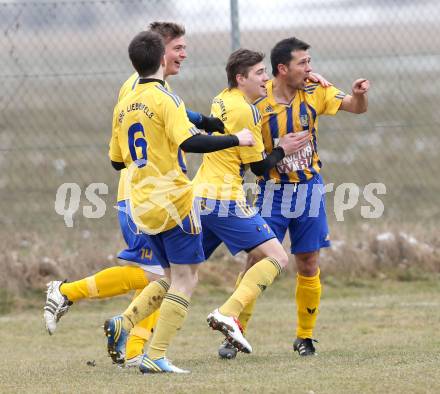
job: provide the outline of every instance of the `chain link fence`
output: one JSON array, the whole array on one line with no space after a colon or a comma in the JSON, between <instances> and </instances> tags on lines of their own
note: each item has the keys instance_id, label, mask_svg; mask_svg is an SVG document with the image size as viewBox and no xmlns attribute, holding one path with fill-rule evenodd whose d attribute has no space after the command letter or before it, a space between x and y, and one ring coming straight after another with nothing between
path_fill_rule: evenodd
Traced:
<instances>
[{"instance_id":1,"label":"chain link fence","mask_svg":"<svg viewBox=\"0 0 440 394\"><path fill-rule=\"evenodd\" d=\"M369 113L359 116L344 113L321 119L319 145L325 180L336 184L355 183L360 189L360 203L344 215L348 223L381 227L405 225L434 228L440 219L439 198L440 187L436 176L439 168L440 28L440 2L433 0L410 1L406 0L281 0L274 2L255 0L222 1L206 0L135 0L73 1L8 1L0 3L1 47L0 74L1 87L0 113L0 237L20 250L37 239L43 240L36 254L51 258L50 245L59 244L59 254L72 249L71 240L77 237L83 245L88 242L112 253L116 252L115 240L119 236L114 206L118 179L109 164L107 153L111 127L111 116L120 86L132 72L127 53L127 46L132 37L155 20L175 21L186 25L188 56L179 75L169 80L173 90L183 98L188 108L205 113L209 112L211 99L226 86L225 62L233 47L239 46L268 52L279 39L294 35L311 44L312 67L344 91L350 92L352 82L361 76L371 80ZM80 185L81 202L73 218L73 228L66 228L64 220L54 209L55 196L60 185L67 182ZM386 208L381 218L367 221L360 216L363 186L373 182L386 185L386 195L380 196ZM108 184L108 193L100 188L107 210L97 219L83 219L83 208L90 204L85 194L86 187L94 183ZM329 219L336 227L333 205L333 193L328 193ZM200 159L190 157L193 171ZM3 250L3 259L9 258Z\"/></svg>"}]
</instances>

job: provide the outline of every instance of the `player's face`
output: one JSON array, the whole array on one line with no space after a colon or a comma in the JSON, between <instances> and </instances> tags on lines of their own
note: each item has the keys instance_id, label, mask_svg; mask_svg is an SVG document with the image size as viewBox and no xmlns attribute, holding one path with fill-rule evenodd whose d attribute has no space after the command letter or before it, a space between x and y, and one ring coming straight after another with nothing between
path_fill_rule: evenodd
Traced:
<instances>
[{"instance_id":1,"label":"player's face","mask_svg":"<svg viewBox=\"0 0 440 394\"><path fill-rule=\"evenodd\" d=\"M292 52L292 59L289 63L285 69L286 80L289 86L295 89L301 89L305 87L308 78L312 70L311 63L310 65L311 59L310 55L307 51L300 50Z\"/></svg>"},{"instance_id":2,"label":"player's face","mask_svg":"<svg viewBox=\"0 0 440 394\"><path fill-rule=\"evenodd\" d=\"M267 76L266 68L263 62L260 62L249 69L247 77L242 78L242 86L243 90L248 98L254 101L259 98L266 95L266 83L269 79L268 74Z\"/></svg>"},{"instance_id":3,"label":"player's face","mask_svg":"<svg viewBox=\"0 0 440 394\"><path fill-rule=\"evenodd\" d=\"M166 66L164 76L165 77L178 74L180 70L181 64L186 58L186 43L183 36L174 39L168 42L165 47Z\"/></svg>"}]
</instances>

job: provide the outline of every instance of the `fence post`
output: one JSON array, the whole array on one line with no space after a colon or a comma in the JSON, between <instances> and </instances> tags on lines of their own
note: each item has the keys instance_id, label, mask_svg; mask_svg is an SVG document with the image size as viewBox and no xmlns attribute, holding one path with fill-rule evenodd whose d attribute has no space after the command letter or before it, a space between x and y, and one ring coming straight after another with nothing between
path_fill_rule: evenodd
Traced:
<instances>
[{"instance_id":1,"label":"fence post","mask_svg":"<svg viewBox=\"0 0 440 394\"><path fill-rule=\"evenodd\" d=\"M240 41L239 18L239 13L238 0L230 0L230 4L231 24L231 47L232 51L234 51L239 48L240 48Z\"/></svg>"}]
</instances>

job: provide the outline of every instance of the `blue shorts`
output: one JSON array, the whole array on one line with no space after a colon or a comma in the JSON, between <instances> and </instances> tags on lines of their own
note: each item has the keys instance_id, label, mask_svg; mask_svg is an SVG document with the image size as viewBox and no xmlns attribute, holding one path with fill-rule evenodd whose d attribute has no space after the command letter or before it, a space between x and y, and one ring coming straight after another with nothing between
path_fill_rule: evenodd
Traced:
<instances>
[{"instance_id":1,"label":"blue shorts","mask_svg":"<svg viewBox=\"0 0 440 394\"><path fill-rule=\"evenodd\" d=\"M128 247L120 252L117 257L124 260L137 263L144 266L160 266L160 262L155 257L150 247L149 241L145 234L139 232L136 226L129 215L129 207L128 200L118 201L118 215L120 227L125 241Z\"/></svg>"},{"instance_id":2,"label":"blue shorts","mask_svg":"<svg viewBox=\"0 0 440 394\"><path fill-rule=\"evenodd\" d=\"M177 225L171 229L155 235L149 235L145 234L153 251L153 255L159 262L163 268L170 268L170 263L177 264L197 264L202 263L205 259L202 243L202 236L200 226L197 222L199 222L198 214L193 211L182 220L182 227Z\"/></svg>"},{"instance_id":3,"label":"blue shorts","mask_svg":"<svg viewBox=\"0 0 440 394\"><path fill-rule=\"evenodd\" d=\"M241 251L249 251L261 244L275 237L275 235L267 224L261 217L254 208L250 207L245 203L236 201L203 199L197 198L201 200L202 208L200 218L203 231L203 250L207 259L223 241L233 256Z\"/></svg>"},{"instance_id":4,"label":"blue shorts","mask_svg":"<svg viewBox=\"0 0 440 394\"><path fill-rule=\"evenodd\" d=\"M291 183L281 184L276 184L269 182L260 181L259 184L261 190L257 197L256 204L259 210L260 214L266 221L274 232L279 241L282 242L288 228L291 241L291 254L314 252L325 247L330 247L329 234L327 220L325 209L324 186L321 175L317 174L311 180L295 184Z\"/></svg>"}]
</instances>

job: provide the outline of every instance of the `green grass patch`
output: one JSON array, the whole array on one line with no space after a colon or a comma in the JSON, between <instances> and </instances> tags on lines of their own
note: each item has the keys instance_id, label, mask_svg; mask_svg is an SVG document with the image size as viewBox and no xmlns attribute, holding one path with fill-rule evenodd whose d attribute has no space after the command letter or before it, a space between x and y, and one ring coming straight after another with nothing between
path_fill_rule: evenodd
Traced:
<instances>
[{"instance_id":1,"label":"green grass patch","mask_svg":"<svg viewBox=\"0 0 440 394\"><path fill-rule=\"evenodd\" d=\"M440 360L440 341L438 337L440 295L437 281L406 282L386 281L365 281L363 285L344 286L334 283L325 285L316 334L318 357L302 359L291 349L294 338L295 314L292 277L284 277L259 300L253 319L250 323L248 337L254 348L252 355L239 354L236 360L228 361L218 360L217 348L221 341L221 335L208 329L205 319L207 314L226 299L220 291L213 294L201 289L195 294L186 326L178 333L168 355L176 365L192 370L189 376L164 375L143 376L135 371L122 370L112 365L105 351L105 339L101 326L105 318L123 310L130 298L124 297L106 301L88 301L77 304L61 319L57 332L51 337L45 332L42 320L42 307L45 294L40 294L41 308L0 316L0 332L4 357L0 358L0 392L72 392L90 393L105 392L240 393L246 392L293 393L439 393L438 367ZM87 361L96 361L96 367L88 366Z\"/></svg>"}]
</instances>

